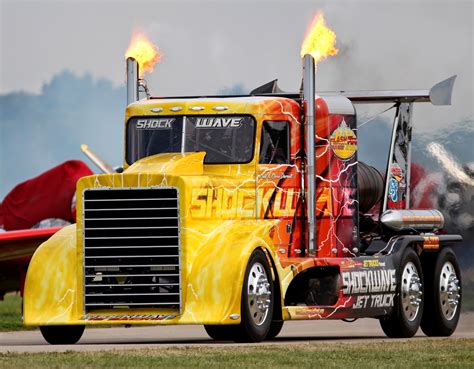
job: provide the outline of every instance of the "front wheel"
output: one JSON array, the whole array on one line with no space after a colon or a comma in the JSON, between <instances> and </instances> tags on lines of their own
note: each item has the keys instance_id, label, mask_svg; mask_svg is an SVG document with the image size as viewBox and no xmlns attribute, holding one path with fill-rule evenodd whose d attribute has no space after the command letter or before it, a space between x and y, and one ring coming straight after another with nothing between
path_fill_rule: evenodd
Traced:
<instances>
[{"instance_id":1,"label":"front wheel","mask_svg":"<svg viewBox=\"0 0 474 369\"><path fill-rule=\"evenodd\" d=\"M271 280L271 270L266 256L262 250L258 249L253 252L250 258L246 270L242 292L241 311L241 321L240 326L241 336L238 340L249 342L260 342L264 340L269 332L272 322L274 303L274 291L273 284Z\"/></svg>"},{"instance_id":2,"label":"front wheel","mask_svg":"<svg viewBox=\"0 0 474 369\"><path fill-rule=\"evenodd\" d=\"M266 337L268 339L272 339L276 337L280 333L284 323L283 321L272 321L269 331Z\"/></svg>"},{"instance_id":3,"label":"front wheel","mask_svg":"<svg viewBox=\"0 0 474 369\"><path fill-rule=\"evenodd\" d=\"M40 329L44 339L50 344L56 345L69 344L74 344L78 342L82 336L85 329L85 325L64 325L60 326L41 326Z\"/></svg>"},{"instance_id":4,"label":"front wheel","mask_svg":"<svg viewBox=\"0 0 474 369\"><path fill-rule=\"evenodd\" d=\"M236 341L240 337L239 326L237 325L204 325L207 334L213 339L217 341Z\"/></svg>"},{"instance_id":5,"label":"front wheel","mask_svg":"<svg viewBox=\"0 0 474 369\"><path fill-rule=\"evenodd\" d=\"M427 266L426 271L426 302L421 323L421 327L424 333L428 336L450 336L456 329L460 316L462 296L461 287L462 286L460 269L455 255L451 248L447 247L442 249L436 259L435 263Z\"/></svg>"},{"instance_id":6,"label":"front wheel","mask_svg":"<svg viewBox=\"0 0 474 369\"><path fill-rule=\"evenodd\" d=\"M397 288L397 293L393 310L389 316L381 318L380 323L384 332L388 337L397 338L408 338L414 336L419 328L422 316L424 300L423 291L423 277L421 265L418 255L413 249L408 247L403 253L400 265L400 275Z\"/></svg>"}]
</instances>

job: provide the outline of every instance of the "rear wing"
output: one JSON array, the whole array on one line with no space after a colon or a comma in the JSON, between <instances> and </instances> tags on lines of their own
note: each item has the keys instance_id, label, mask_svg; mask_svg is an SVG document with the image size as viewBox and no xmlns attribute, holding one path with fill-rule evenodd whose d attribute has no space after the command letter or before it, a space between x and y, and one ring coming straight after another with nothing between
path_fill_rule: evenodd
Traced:
<instances>
[{"instance_id":1,"label":"rear wing","mask_svg":"<svg viewBox=\"0 0 474 369\"><path fill-rule=\"evenodd\" d=\"M376 91L341 91L340 94L348 98L354 103L388 103L392 102L397 103L430 102L434 105L451 105L452 92L456 76L456 74L436 84L428 90L398 90Z\"/></svg>"},{"instance_id":2,"label":"rear wing","mask_svg":"<svg viewBox=\"0 0 474 369\"><path fill-rule=\"evenodd\" d=\"M436 84L428 90L380 90L358 91L336 91L318 92L320 96L333 95L341 95L346 97L354 103L402 103L425 102L430 102L434 105L451 105L452 92L456 76L456 74ZM249 95L260 96L266 96L285 97L293 99L300 99L301 93L288 93L281 90L277 85L278 80L276 79L252 90Z\"/></svg>"}]
</instances>

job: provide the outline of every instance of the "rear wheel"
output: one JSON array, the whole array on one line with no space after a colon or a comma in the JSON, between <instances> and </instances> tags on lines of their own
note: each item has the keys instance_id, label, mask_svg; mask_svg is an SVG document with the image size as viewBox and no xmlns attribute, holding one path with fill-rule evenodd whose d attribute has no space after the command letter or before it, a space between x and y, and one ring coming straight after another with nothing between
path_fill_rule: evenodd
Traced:
<instances>
[{"instance_id":1,"label":"rear wheel","mask_svg":"<svg viewBox=\"0 0 474 369\"><path fill-rule=\"evenodd\" d=\"M461 289L461 275L459 266L455 255L451 248L443 248L436 259L436 262L426 268L426 302L421 323L421 327L424 333L428 336L450 336L456 329L460 316L462 296Z\"/></svg>"},{"instance_id":2,"label":"rear wheel","mask_svg":"<svg viewBox=\"0 0 474 369\"><path fill-rule=\"evenodd\" d=\"M392 314L379 320L384 333L389 337L398 338L406 338L414 336L419 328L422 316L423 306L423 278L421 264L417 254L412 248L406 248L401 259L400 279L397 288L397 293Z\"/></svg>"},{"instance_id":3,"label":"rear wheel","mask_svg":"<svg viewBox=\"0 0 474 369\"><path fill-rule=\"evenodd\" d=\"M56 345L67 344L74 344L78 342L82 336L85 329L85 325L66 325L62 326L41 326L40 329L44 339L50 344Z\"/></svg>"}]
</instances>

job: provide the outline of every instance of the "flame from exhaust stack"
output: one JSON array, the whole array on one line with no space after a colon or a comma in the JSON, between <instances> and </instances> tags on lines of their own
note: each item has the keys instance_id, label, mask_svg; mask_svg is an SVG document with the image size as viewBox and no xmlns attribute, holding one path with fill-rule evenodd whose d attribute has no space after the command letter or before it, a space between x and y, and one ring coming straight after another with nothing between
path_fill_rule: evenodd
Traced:
<instances>
[{"instance_id":1,"label":"flame from exhaust stack","mask_svg":"<svg viewBox=\"0 0 474 369\"><path fill-rule=\"evenodd\" d=\"M138 61L139 67L139 73L141 78L144 73L151 72L153 71L154 67L161 59L162 55L156 45L149 41L145 34L141 32L134 32L128 48L125 54L125 58L132 57Z\"/></svg>"},{"instance_id":2,"label":"flame from exhaust stack","mask_svg":"<svg viewBox=\"0 0 474 369\"><path fill-rule=\"evenodd\" d=\"M324 59L329 56L337 55L338 50L335 46L336 40L336 34L326 26L324 16L322 13L318 13L314 18L307 32L301 48L301 57L303 58L305 54L310 54L314 59L316 64L319 61Z\"/></svg>"}]
</instances>

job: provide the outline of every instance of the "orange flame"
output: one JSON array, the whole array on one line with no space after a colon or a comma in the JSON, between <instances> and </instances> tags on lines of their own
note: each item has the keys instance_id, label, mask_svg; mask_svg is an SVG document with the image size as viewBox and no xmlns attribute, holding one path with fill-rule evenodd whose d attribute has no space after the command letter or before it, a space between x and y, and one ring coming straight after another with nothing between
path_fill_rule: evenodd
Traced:
<instances>
[{"instance_id":1,"label":"orange flame","mask_svg":"<svg viewBox=\"0 0 474 369\"><path fill-rule=\"evenodd\" d=\"M336 34L326 26L324 16L322 13L318 13L314 18L310 27L307 32L301 48L301 57L303 58L305 54L310 54L314 59L316 64L319 61L324 59L329 56L337 55L338 51L335 46L336 40Z\"/></svg>"},{"instance_id":2,"label":"orange flame","mask_svg":"<svg viewBox=\"0 0 474 369\"><path fill-rule=\"evenodd\" d=\"M134 32L128 48L125 54L125 58L131 57L135 58L139 65L139 72L140 78L145 73L153 71L154 67L161 59L162 55L156 45L149 41L145 34L141 32Z\"/></svg>"}]
</instances>

